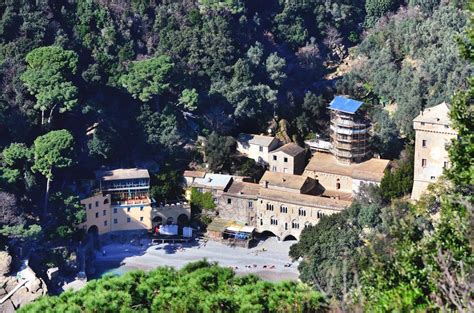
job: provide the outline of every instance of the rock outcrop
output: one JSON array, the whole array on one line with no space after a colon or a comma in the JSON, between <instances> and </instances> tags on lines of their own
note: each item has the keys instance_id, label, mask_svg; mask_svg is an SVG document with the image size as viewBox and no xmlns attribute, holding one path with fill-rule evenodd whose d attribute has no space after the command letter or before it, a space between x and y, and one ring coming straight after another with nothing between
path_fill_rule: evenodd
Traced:
<instances>
[{"instance_id":1,"label":"rock outcrop","mask_svg":"<svg viewBox=\"0 0 474 313\"><path fill-rule=\"evenodd\" d=\"M47 289L45 282L41 278L37 277L33 270L26 265L23 269L14 276L7 276L10 271L11 257L8 253L2 251L0 254L0 312L5 313L15 312L20 307L35 300L41 296L46 295Z\"/></svg>"}]
</instances>

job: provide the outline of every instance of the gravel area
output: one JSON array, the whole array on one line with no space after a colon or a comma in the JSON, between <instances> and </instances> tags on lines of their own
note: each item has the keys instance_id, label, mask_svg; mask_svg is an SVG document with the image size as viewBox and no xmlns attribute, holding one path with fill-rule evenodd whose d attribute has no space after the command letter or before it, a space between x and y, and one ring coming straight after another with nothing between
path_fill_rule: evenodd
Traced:
<instances>
[{"instance_id":1,"label":"gravel area","mask_svg":"<svg viewBox=\"0 0 474 313\"><path fill-rule=\"evenodd\" d=\"M271 237L266 240L260 242L256 247L249 249L237 247L230 247L221 243L210 241L205 242L201 241L185 244L162 244L152 245L149 241L143 242L143 246L138 246L126 244L110 244L103 247L104 253L96 253L96 265L99 272L104 273L120 274L135 269L150 270L160 266L168 266L180 268L191 262L203 259L213 262L218 262L221 266L233 268L238 275L253 273L266 280L272 281L289 280L298 280L297 263L291 261L288 255L289 248L294 242L288 241L279 243L275 238Z\"/></svg>"}]
</instances>

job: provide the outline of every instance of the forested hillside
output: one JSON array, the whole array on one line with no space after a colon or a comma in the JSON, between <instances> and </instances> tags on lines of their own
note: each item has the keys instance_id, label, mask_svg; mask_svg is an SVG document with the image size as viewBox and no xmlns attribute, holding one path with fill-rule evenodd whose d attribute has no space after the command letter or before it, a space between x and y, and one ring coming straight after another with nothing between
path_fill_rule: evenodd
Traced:
<instances>
[{"instance_id":1,"label":"forested hillside","mask_svg":"<svg viewBox=\"0 0 474 313\"><path fill-rule=\"evenodd\" d=\"M326 303L375 311L393 310L472 309L472 296L464 270L473 266L471 246L473 128L472 121L472 29L465 35L469 24L468 1L410 0L308 0L304 1L202 0L163 1L157 0L25 0L0 2L0 249L5 249L9 242L37 245L37 251L47 251L41 262L54 268L71 254L51 252L53 247L79 242L82 234L76 227L85 218L77 191L80 179L89 179L98 168L146 167L151 173L151 195L157 200L181 197L180 174L190 164L203 166L205 160L211 170L258 177L262 170L252 162L234 159L232 138L242 132L261 133L271 128L296 142L317 136L327 137L328 103L337 93L363 101L373 125L372 148L376 155L395 160L395 168L385 176L380 188L367 188L347 211L323 218L319 224L304 230L300 242L291 249L291 257L301 260L301 280L326 293L327 302L305 285L289 284L270 285L251 277L237 278L229 271L209 265L176 272L164 268L147 275L140 273L95 282L78 294L65 293L61 298L46 298L26 310L63 309L70 306L87 311L96 305L133 306L138 309L166 305L172 310L193 310L191 300L203 301L195 311L278 310L312 311L325 308ZM453 167L448 174L449 183L439 185L424 201L414 204L401 199L411 190L413 149L412 121L422 108L445 102L453 102L452 121L462 138L450 150ZM197 287L185 304L173 302L167 298L185 294L189 282ZM158 296L136 286L140 283L167 291ZM95 302L95 292L111 297L109 302ZM207 146L202 150L197 138L207 137ZM112 282L131 291L109 289ZM441 216L438 224L432 218L433 214ZM263 293L255 294L256 285Z\"/></svg>"}]
</instances>

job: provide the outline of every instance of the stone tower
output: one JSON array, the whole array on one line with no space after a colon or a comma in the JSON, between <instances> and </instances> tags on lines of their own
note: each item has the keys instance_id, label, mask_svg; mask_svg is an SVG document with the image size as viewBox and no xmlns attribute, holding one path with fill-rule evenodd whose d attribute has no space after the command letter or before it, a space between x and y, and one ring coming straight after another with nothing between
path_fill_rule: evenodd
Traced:
<instances>
[{"instance_id":1,"label":"stone tower","mask_svg":"<svg viewBox=\"0 0 474 313\"><path fill-rule=\"evenodd\" d=\"M436 106L424 109L414 120L415 140L414 180L414 183L411 198L417 200L425 192L429 184L435 182L442 175L445 168L449 167L449 158L447 148L453 138L456 138L457 132L450 127L449 110L449 104L444 102Z\"/></svg>"}]
</instances>

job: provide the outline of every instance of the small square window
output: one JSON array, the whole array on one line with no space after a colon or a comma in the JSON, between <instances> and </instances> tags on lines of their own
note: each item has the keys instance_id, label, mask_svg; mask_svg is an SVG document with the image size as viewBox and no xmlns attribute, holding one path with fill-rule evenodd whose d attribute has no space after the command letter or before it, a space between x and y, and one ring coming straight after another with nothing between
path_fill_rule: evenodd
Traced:
<instances>
[{"instance_id":1,"label":"small square window","mask_svg":"<svg viewBox=\"0 0 474 313\"><path fill-rule=\"evenodd\" d=\"M142 221L143 223L144 217L140 217L140 221Z\"/></svg>"},{"instance_id":2,"label":"small square window","mask_svg":"<svg viewBox=\"0 0 474 313\"><path fill-rule=\"evenodd\" d=\"M273 155L273 160L276 161L277 160L277 156L275 155Z\"/></svg>"},{"instance_id":3,"label":"small square window","mask_svg":"<svg viewBox=\"0 0 474 313\"><path fill-rule=\"evenodd\" d=\"M232 201L229 197L227 200L227 204L231 204L232 202Z\"/></svg>"},{"instance_id":4,"label":"small square window","mask_svg":"<svg viewBox=\"0 0 474 313\"><path fill-rule=\"evenodd\" d=\"M127 207L127 212L130 212L131 211L131 207Z\"/></svg>"},{"instance_id":5,"label":"small square window","mask_svg":"<svg viewBox=\"0 0 474 313\"><path fill-rule=\"evenodd\" d=\"M421 122L421 126L424 126L426 124L423 122Z\"/></svg>"},{"instance_id":6,"label":"small square window","mask_svg":"<svg viewBox=\"0 0 474 313\"><path fill-rule=\"evenodd\" d=\"M143 211L144 209L144 207L142 205L140 208L140 211Z\"/></svg>"},{"instance_id":7,"label":"small square window","mask_svg":"<svg viewBox=\"0 0 474 313\"><path fill-rule=\"evenodd\" d=\"M127 219L127 223L130 223L131 222L131 218L129 216Z\"/></svg>"},{"instance_id":8,"label":"small square window","mask_svg":"<svg viewBox=\"0 0 474 313\"><path fill-rule=\"evenodd\" d=\"M288 162L288 158L286 157L284 157L284 162L287 163Z\"/></svg>"},{"instance_id":9,"label":"small square window","mask_svg":"<svg viewBox=\"0 0 474 313\"><path fill-rule=\"evenodd\" d=\"M118 223L118 219L115 218L114 220L114 224L117 224Z\"/></svg>"},{"instance_id":10,"label":"small square window","mask_svg":"<svg viewBox=\"0 0 474 313\"><path fill-rule=\"evenodd\" d=\"M435 180L435 176L431 176L430 178L431 180Z\"/></svg>"}]
</instances>

